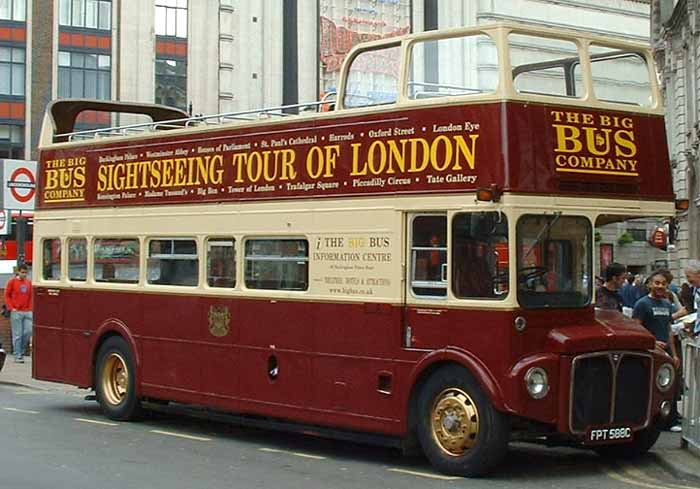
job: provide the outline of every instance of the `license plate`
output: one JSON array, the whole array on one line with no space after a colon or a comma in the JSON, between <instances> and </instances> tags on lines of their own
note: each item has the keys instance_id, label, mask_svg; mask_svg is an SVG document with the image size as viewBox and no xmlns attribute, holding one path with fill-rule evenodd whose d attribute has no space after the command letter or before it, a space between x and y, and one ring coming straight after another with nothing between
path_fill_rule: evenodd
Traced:
<instances>
[{"instance_id":1,"label":"license plate","mask_svg":"<svg viewBox=\"0 0 700 489\"><path fill-rule=\"evenodd\" d=\"M590 444L605 444L632 441L633 435L633 430L629 427L622 427L619 426L615 427L593 428L587 431L586 436L586 442Z\"/></svg>"}]
</instances>

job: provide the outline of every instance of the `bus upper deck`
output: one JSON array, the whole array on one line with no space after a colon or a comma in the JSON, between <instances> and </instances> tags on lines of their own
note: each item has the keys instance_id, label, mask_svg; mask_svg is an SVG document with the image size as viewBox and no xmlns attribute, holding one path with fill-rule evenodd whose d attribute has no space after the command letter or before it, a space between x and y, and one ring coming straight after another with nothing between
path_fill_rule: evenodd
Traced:
<instances>
[{"instance_id":1,"label":"bus upper deck","mask_svg":"<svg viewBox=\"0 0 700 489\"><path fill-rule=\"evenodd\" d=\"M39 209L88 206L139 205L405 193L471 192L481 188L493 188L496 194L506 192L594 196L607 195L669 203L673 198L661 103L649 48L641 44L606 39L574 32L499 23L491 26L424 33L372 42L353 49L344 65L336 101L192 118L177 109L141 104L67 100L54 102L48 110L42 133L42 175L45 185L39 200ZM75 131L75 120L85 110L113 111L121 126ZM149 122L128 123L142 117ZM331 104L335 110L323 112Z\"/></svg>"}]
</instances>

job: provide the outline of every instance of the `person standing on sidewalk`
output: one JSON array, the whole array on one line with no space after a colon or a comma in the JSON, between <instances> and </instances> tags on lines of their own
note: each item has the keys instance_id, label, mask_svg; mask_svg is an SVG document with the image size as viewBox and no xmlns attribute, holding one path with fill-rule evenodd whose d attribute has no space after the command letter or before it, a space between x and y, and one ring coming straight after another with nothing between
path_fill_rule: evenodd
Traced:
<instances>
[{"instance_id":1,"label":"person standing on sidewalk","mask_svg":"<svg viewBox=\"0 0 700 489\"><path fill-rule=\"evenodd\" d=\"M642 325L654 335L658 347L666 351L672 357L674 369L678 372L681 365L679 354L676 348L676 344L673 340L672 326L673 305L668 298L668 280L670 272L662 269L653 272L649 279L649 294L636 302L633 311L633 318L639 319ZM682 429L678 422L677 413L670 421L669 431L678 432Z\"/></svg>"},{"instance_id":2,"label":"person standing on sidewalk","mask_svg":"<svg viewBox=\"0 0 700 489\"><path fill-rule=\"evenodd\" d=\"M604 275L605 282L601 286L597 288L596 295L596 307L613 310L622 311L622 299L619 292L626 280L626 267L619 263L612 263L605 268Z\"/></svg>"},{"instance_id":3,"label":"person standing on sidewalk","mask_svg":"<svg viewBox=\"0 0 700 489\"><path fill-rule=\"evenodd\" d=\"M690 286L690 296L691 300L689 306L689 312L700 312L700 260L689 260L689 261L685 270L687 280ZM694 336L700 335L700 318L696 318L696 319L691 332Z\"/></svg>"},{"instance_id":4,"label":"person standing on sidewalk","mask_svg":"<svg viewBox=\"0 0 700 489\"><path fill-rule=\"evenodd\" d=\"M13 347L13 352L16 363L23 363L32 335L33 312L33 303L32 285L28 276L28 267L23 264L18 267L16 276L9 280L5 289L5 303L7 307L11 312L11 323Z\"/></svg>"}]
</instances>

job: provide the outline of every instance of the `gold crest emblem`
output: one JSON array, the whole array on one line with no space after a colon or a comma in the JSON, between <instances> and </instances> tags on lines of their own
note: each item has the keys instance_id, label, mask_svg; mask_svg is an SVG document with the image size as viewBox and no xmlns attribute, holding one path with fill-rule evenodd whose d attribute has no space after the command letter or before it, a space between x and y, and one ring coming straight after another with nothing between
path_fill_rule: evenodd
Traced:
<instances>
[{"instance_id":1,"label":"gold crest emblem","mask_svg":"<svg viewBox=\"0 0 700 489\"><path fill-rule=\"evenodd\" d=\"M226 307L211 306L208 313L209 325L209 330L212 335L216 337L221 337L226 336L229 332L229 325L231 317L229 309Z\"/></svg>"}]
</instances>

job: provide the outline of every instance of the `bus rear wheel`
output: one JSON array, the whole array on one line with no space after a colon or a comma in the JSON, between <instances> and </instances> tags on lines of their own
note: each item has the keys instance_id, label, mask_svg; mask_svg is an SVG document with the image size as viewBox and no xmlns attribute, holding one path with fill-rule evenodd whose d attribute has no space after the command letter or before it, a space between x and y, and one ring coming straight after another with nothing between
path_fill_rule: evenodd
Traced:
<instances>
[{"instance_id":1,"label":"bus rear wheel","mask_svg":"<svg viewBox=\"0 0 700 489\"><path fill-rule=\"evenodd\" d=\"M124 339L120 337L111 337L105 341L98 351L95 387L97 400L104 414L111 419L122 421L130 420L138 417L140 410L140 401L136 395L136 379L135 364L132 351Z\"/></svg>"},{"instance_id":2,"label":"bus rear wheel","mask_svg":"<svg viewBox=\"0 0 700 489\"><path fill-rule=\"evenodd\" d=\"M470 372L460 366L450 366L439 370L430 377L424 386L418 398L419 406L418 437L424 452L434 467L447 474L471 477L484 475L496 466L506 454L509 434L507 417L495 409L490 401Z\"/></svg>"}]
</instances>

